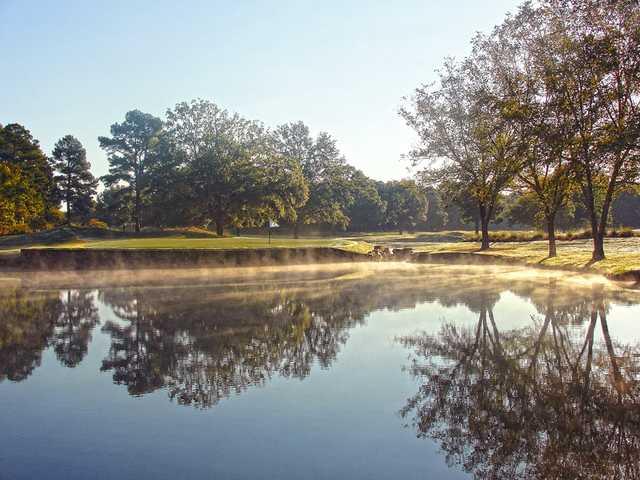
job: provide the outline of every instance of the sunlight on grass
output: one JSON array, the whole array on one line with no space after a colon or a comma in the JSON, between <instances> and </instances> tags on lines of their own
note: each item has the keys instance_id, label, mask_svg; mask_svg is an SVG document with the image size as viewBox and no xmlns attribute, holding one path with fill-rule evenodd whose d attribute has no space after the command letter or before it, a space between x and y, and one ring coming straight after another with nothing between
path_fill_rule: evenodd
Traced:
<instances>
[{"instance_id":1,"label":"sunlight on grass","mask_svg":"<svg viewBox=\"0 0 640 480\"><path fill-rule=\"evenodd\" d=\"M298 239L288 238L272 238L270 244L267 237L236 237L188 238L184 236L166 236L168 237L139 238L108 240L91 240L84 242L76 242L56 245L55 247L66 248L119 249L244 249L267 248L296 248L319 247L334 247L359 253L366 253L373 249L371 245L365 242L330 238L302 238Z\"/></svg>"},{"instance_id":2,"label":"sunlight on grass","mask_svg":"<svg viewBox=\"0 0 640 480\"><path fill-rule=\"evenodd\" d=\"M606 259L590 265L592 246L591 240L578 240L563 242L558 242L558 256L554 258L548 258L548 245L546 241L498 243L492 244L488 251L479 252L480 244L475 242L445 243L426 243L414 249L416 251L430 253L452 252L463 253L470 253L518 259L529 265L539 265L567 269L581 269L606 274L618 274L633 270L640 270L640 238L613 238L605 240Z\"/></svg>"}]
</instances>

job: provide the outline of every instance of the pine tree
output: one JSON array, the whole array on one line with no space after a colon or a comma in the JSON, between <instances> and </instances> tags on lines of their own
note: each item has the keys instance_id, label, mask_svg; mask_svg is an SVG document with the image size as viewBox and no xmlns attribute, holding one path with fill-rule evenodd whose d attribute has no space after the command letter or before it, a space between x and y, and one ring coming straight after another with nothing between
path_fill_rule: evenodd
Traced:
<instances>
[{"instance_id":1,"label":"pine tree","mask_svg":"<svg viewBox=\"0 0 640 480\"><path fill-rule=\"evenodd\" d=\"M90 212L97 185L97 181L90 171L91 166L86 157L86 151L79 140L70 135L66 135L56 143L53 153L53 166L58 173L55 177L60 195L66 206L66 223L70 224L74 216L86 219Z\"/></svg>"}]
</instances>

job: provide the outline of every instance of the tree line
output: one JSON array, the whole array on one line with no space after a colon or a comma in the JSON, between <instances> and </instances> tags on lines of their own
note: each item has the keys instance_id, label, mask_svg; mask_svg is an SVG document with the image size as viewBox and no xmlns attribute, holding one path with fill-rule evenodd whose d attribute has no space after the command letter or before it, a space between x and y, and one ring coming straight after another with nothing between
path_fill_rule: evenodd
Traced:
<instances>
[{"instance_id":1,"label":"tree line","mask_svg":"<svg viewBox=\"0 0 640 480\"><path fill-rule=\"evenodd\" d=\"M65 223L103 222L115 228L202 226L223 234L226 229L260 228L275 220L297 235L301 230L336 231L475 229L481 233L483 250L490 247L489 229L496 225L545 228L549 239L549 256L556 256L556 230L589 226L593 240L593 261L604 258L604 237L610 224L640 226L640 198L638 194L640 119L640 9L637 1L545 0L525 3L489 34L478 34L473 41L471 55L459 61L448 58L441 67L437 84L418 87L399 112L418 135L418 143L408 157L420 169L415 179L379 183L347 163L334 138L324 131L314 136L302 121L269 128L205 100L177 103L162 119L134 109L98 140L109 160L109 173L99 179L105 188L98 189L82 144L72 136L62 138L48 157L25 127L13 123L0 128L0 234L27 232Z\"/></svg>"},{"instance_id":2,"label":"tree line","mask_svg":"<svg viewBox=\"0 0 640 480\"><path fill-rule=\"evenodd\" d=\"M640 9L637 1L621 0L606 2L595 0L542 0L535 3L527 2L489 34L478 34L473 41L471 54L462 60L447 59L440 70L437 84L418 87L399 113L418 134L419 143L410 154L414 164L425 166L420 175L424 183L438 189L463 209L475 211L482 233L482 249L489 248L489 224L497 215L502 198L515 194L528 199L544 222L549 238L549 256L556 256L555 230L559 213L578 198L593 237L593 261L604 258L604 239L613 203L617 196L637 185L639 169L640 35Z\"/></svg>"},{"instance_id":3,"label":"tree line","mask_svg":"<svg viewBox=\"0 0 640 480\"><path fill-rule=\"evenodd\" d=\"M181 103L168 110L164 119L136 110L126 113L124 121L111 125L110 135L98 137L99 145L108 155L109 173L99 179L105 187L96 195L98 180L92 175L84 147L74 136L66 136L57 142L51 156L47 157L29 131L16 123L0 128L0 229L1 233L19 233L71 222L83 223L92 217L115 227L130 225L138 232L144 227L202 226L223 234L225 229L258 228L273 220L289 227L297 237L301 228L376 230L380 229L413 230L426 219L427 198L414 180L377 182L347 163L334 138L324 131L314 136L303 122L287 123L270 130L261 122L244 118L209 101L200 99ZM66 213L59 211L62 204Z\"/></svg>"}]
</instances>

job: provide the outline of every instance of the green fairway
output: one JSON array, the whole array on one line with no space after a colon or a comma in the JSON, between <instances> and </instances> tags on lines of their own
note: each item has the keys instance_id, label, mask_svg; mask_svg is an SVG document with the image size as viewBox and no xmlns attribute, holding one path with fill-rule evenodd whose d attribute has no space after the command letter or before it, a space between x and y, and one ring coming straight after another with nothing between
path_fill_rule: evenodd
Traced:
<instances>
[{"instance_id":1,"label":"green fairway","mask_svg":"<svg viewBox=\"0 0 640 480\"><path fill-rule=\"evenodd\" d=\"M358 241L329 238L302 238L298 239L288 238L272 238L270 244L267 237L232 237L190 238L183 236L168 236L164 237L118 239L110 240L90 240L61 244L60 247L121 249L238 249L279 248L334 247L357 252L366 253L372 249L371 245L364 242Z\"/></svg>"}]
</instances>

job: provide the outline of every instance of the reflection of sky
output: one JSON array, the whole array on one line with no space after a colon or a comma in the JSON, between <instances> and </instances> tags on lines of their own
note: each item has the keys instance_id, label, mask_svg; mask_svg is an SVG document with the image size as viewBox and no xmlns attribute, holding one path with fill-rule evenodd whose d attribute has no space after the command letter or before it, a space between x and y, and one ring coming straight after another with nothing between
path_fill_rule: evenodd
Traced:
<instances>
[{"instance_id":1,"label":"reflection of sky","mask_svg":"<svg viewBox=\"0 0 640 480\"><path fill-rule=\"evenodd\" d=\"M611 306L610 312L607 316L610 333L619 342L623 344L640 344L640 304L626 305L615 304ZM602 336L595 337L600 340Z\"/></svg>"}]
</instances>

